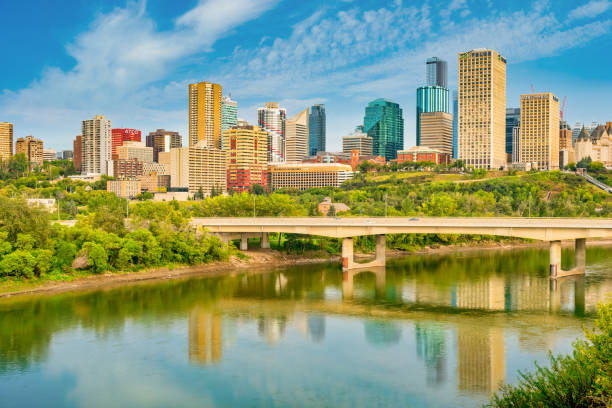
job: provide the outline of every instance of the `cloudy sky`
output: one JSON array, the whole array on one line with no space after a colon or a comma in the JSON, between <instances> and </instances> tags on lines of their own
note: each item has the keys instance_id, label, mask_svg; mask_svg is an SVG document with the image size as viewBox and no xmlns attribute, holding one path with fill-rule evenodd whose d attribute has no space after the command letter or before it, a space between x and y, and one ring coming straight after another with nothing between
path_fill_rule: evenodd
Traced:
<instances>
[{"instance_id":1,"label":"cloudy sky","mask_svg":"<svg viewBox=\"0 0 612 408\"><path fill-rule=\"evenodd\" d=\"M494 48L508 59L507 106L518 106L520 93L529 93L532 83L536 91L550 91L567 100L565 118L571 122L612 121L612 0L522 0L512 1L478 0L326 0L299 1L295 0L65 0L58 2L44 0L0 1L0 51L0 121L14 122L16 138L30 134L43 139L49 148L71 149L73 137L80 132L80 121L102 113L112 120L114 127L140 128L145 133L158 128L179 130L186 141L187 119L187 84L204 80L218 83L239 102L239 116L255 122L256 108L266 101L279 101L291 115L314 103L326 103L328 123L328 150L339 150L341 138L362 122L365 104L381 96L399 103L404 109L406 148L415 142L415 88L424 82L426 58L436 55L449 61L449 83L456 88L457 53L476 48Z\"/></svg>"}]
</instances>

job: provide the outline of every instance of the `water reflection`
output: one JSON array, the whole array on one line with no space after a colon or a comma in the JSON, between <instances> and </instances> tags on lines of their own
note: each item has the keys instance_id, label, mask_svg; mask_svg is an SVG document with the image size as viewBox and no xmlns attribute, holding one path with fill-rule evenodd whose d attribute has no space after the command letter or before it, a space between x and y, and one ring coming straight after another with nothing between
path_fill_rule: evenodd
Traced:
<instances>
[{"instance_id":1,"label":"water reflection","mask_svg":"<svg viewBox=\"0 0 612 408\"><path fill-rule=\"evenodd\" d=\"M517 368L515 358L531 353L543 357L547 350L570 342L581 329L585 317L592 318L596 305L612 288L610 252L589 251L591 263L586 277L566 278L551 282L546 275L547 253L540 251L475 254L471 256L409 257L392 261L388 267L343 274L336 265L301 267L270 273L245 274L237 277L198 279L130 287L100 292L0 301L0 377L26 376L37 369L32 363L44 366L54 355L52 346L62 335L78 343L82 333L94 333L94 346L110 339L116 341L132 334L134 325L162 331L161 339L175 334L166 328L178 325L186 342L180 347L182 358L196 370L217 370L236 359L289 349L294 359L316 360L320 353L329 367L347 367L339 376L350 377L361 364L367 377L376 363L386 367L401 363L394 377L375 376L370 379L381 386L405 377L405 382L385 392L399 394L404 387L414 395L444 388L450 397L454 394L484 398L503 382L513 378ZM266 360L245 362L244 369L256 375ZM0 397L13 395L0 381ZM293 371L276 375L293 376L307 374ZM252 347L259 347L257 353L249 353ZM532 356L524 364L531 364Z\"/></svg>"}]
</instances>

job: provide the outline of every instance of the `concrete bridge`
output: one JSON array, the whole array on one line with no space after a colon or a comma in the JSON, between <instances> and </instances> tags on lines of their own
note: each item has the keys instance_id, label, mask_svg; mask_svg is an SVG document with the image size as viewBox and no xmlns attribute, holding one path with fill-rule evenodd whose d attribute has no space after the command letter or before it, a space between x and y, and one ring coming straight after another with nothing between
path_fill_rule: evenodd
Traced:
<instances>
[{"instance_id":1,"label":"concrete bridge","mask_svg":"<svg viewBox=\"0 0 612 408\"><path fill-rule=\"evenodd\" d=\"M379 267L385 265L385 234L409 234L413 233L442 234L470 234L512 237L532 239L550 242L550 274L551 278L584 273L586 260L586 238L612 238L612 219L582 218L500 218L494 217L482 218L430 217L391 217L377 218L355 217L350 218L318 217L292 217L288 218L274 217L236 217L234 218L192 218L192 224L197 227L205 228L210 232L219 236L225 241L232 239L241 239L240 250L247 250L247 237L261 237L261 248L269 248L269 233L290 233L330 237L343 239L342 248L343 269L346 271L361 268ZM364 264L355 262L353 258L353 237L376 235L376 256L374 261ZM567 272L561 269L561 240L575 240L575 267Z\"/></svg>"}]
</instances>

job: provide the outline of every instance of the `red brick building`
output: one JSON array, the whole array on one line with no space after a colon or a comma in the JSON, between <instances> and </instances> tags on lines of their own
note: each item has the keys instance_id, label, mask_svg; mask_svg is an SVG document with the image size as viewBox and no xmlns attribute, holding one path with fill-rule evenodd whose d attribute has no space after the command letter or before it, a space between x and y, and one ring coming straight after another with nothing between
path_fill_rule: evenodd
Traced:
<instances>
[{"instance_id":1,"label":"red brick building","mask_svg":"<svg viewBox=\"0 0 612 408\"><path fill-rule=\"evenodd\" d=\"M436 164L451 164L451 155L447 153L444 153L439 150L430 148L423 146L416 146L406 150L401 150L397 151L397 162L399 163L408 161L409 162L432 162Z\"/></svg>"}]
</instances>

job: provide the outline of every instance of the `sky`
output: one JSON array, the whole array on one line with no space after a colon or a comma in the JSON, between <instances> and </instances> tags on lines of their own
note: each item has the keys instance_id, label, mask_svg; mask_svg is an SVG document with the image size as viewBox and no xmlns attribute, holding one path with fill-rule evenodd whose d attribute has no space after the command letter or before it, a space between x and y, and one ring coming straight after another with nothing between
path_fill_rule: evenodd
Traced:
<instances>
[{"instance_id":1,"label":"sky","mask_svg":"<svg viewBox=\"0 0 612 408\"><path fill-rule=\"evenodd\" d=\"M46 148L71 149L74 137L80 133L81 121L99 113L112 120L113 127L142 129L144 135L156 129L178 130L187 143L187 84L204 81L222 84L224 93L238 101L238 116L256 124L256 109L267 101L278 101L290 116L318 102L327 105L327 151L341 150L341 138L363 122L365 105L376 98L385 98L400 104L403 109L406 148L415 145L416 88L425 82L425 59L436 55L449 62L449 87L456 90L458 53L477 48L495 49L507 58L507 107L518 107L521 93L552 92L566 101L565 117L571 124L612 121L612 0L519 0L515 1L473 0L326 0L87 0L0 1L0 55L0 120L14 123L15 138L30 135L43 139Z\"/></svg>"}]
</instances>

